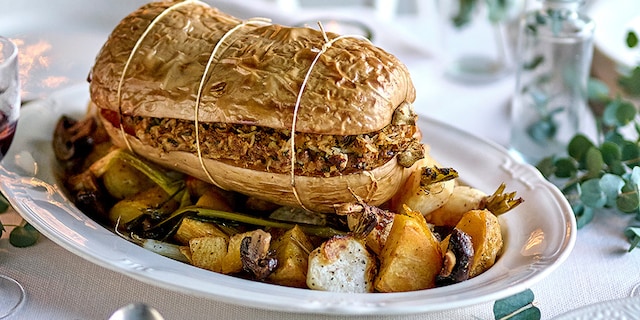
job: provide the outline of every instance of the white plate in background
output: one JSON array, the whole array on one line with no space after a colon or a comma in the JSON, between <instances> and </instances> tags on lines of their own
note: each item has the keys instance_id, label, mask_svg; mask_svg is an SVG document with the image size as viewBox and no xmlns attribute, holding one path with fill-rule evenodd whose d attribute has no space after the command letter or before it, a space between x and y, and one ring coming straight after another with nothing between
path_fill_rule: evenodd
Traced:
<instances>
[{"instance_id":1,"label":"white plate in background","mask_svg":"<svg viewBox=\"0 0 640 320\"><path fill-rule=\"evenodd\" d=\"M600 302L595 304L589 305L564 313L553 318L553 320L590 320L595 319L618 320L640 320L640 296L636 296L634 297L630 297Z\"/></svg>"}]
</instances>

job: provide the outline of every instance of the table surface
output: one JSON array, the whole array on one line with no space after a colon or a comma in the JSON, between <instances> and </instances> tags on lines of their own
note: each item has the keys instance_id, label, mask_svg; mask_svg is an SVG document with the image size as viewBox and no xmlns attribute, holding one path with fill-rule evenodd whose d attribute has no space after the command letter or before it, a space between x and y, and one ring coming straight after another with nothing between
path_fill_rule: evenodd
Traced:
<instances>
[{"instance_id":1,"label":"table surface","mask_svg":"<svg viewBox=\"0 0 640 320\"><path fill-rule=\"evenodd\" d=\"M106 319L118 307L134 302L144 302L156 308L168 319L330 319L339 317L320 315L283 313L232 305L168 290L144 283L84 260L43 237L33 246L26 248L12 248L5 236L0 241L0 272L15 278L23 284L28 296L26 302L11 319ZM508 108L514 85L513 74L487 84L468 84L456 82L444 77L432 39L433 24L428 21L399 16L390 31L377 39L375 43L396 55L408 66L418 92L416 104L418 113L451 123L456 127L505 146L509 143ZM556 270L531 288L545 320L573 309L603 301L628 297L636 285L640 283L640 251L626 252L629 245L621 232L632 217L608 213L597 214L594 221L578 232L575 248L567 260ZM64 77L60 84L48 87L33 85L28 87L30 98L41 98L62 87L84 81L92 59L114 24L144 1L94 1L91 8L58 5L52 7L42 0L15 1L9 11L32 15L54 15L50 10L57 10L63 13L82 14L84 23L100 24L97 28L75 29L65 36L64 45L77 46L77 56L52 57L52 62L67 66L33 73L29 79L32 84L47 77L54 70L59 73L51 76ZM387 317L381 316L364 316L363 319L493 319L493 302L444 312ZM13 23L7 21L5 13L0 14L0 34L26 39L35 35L56 44L65 25L56 24L54 29L17 28L18 18L12 15ZM246 18L257 14L273 16L286 20L287 12L267 12L273 6L253 5L230 5L225 1L217 2L229 6L233 14ZM1 215L3 223L19 222L20 216L13 211ZM79 54L93 51L88 58ZM418 33L414 30L427 30Z\"/></svg>"}]
</instances>

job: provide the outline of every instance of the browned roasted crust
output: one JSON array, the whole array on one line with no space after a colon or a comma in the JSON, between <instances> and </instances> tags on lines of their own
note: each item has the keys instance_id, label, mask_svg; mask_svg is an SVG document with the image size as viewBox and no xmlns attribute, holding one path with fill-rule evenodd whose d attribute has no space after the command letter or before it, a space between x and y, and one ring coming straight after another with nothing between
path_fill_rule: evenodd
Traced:
<instances>
[{"instance_id":1,"label":"browned roasted crust","mask_svg":"<svg viewBox=\"0 0 640 320\"><path fill-rule=\"evenodd\" d=\"M295 102L306 73L317 52L325 42L321 32L305 28L290 28L277 25L264 26L246 26L233 33L224 44L219 59L213 62L204 90L197 117L198 121L248 124L283 129L291 129ZM404 101L411 102L415 99L415 91L406 67L393 56L361 39L347 38L335 42L322 55L313 69L300 103L296 124L296 131L323 134L350 135L376 131L389 124L395 108ZM140 116L177 118L195 120L196 93L206 65L214 46L225 33L238 24L240 20L198 3L191 3L171 11L155 25L141 43L124 77L121 93L121 111L125 114ZM125 18L114 30L98 55L91 76L91 99L99 108L118 110L118 85L127 60L135 44L152 20L174 2L154 2L146 5ZM336 34L328 34L328 38L335 38Z\"/></svg>"}]
</instances>

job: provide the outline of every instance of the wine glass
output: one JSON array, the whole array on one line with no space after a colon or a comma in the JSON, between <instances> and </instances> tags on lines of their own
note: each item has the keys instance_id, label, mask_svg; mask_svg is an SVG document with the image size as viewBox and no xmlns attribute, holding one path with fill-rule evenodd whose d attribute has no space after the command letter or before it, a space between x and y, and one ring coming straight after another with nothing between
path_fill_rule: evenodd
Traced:
<instances>
[{"instance_id":1,"label":"wine glass","mask_svg":"<svg viewBox=\"0 0 640 320\"><path fill-rule=\"evenodd\" d=\"M20 107L20 88L18 62L18 48L10 39L0 36L0 162L6 153L13 139L19 115ZM10 315L21 305L25 298L25 292L23 286L15 280L3 274L0 274L0 319L4 318Z\"/></svg>"}]
</instances>

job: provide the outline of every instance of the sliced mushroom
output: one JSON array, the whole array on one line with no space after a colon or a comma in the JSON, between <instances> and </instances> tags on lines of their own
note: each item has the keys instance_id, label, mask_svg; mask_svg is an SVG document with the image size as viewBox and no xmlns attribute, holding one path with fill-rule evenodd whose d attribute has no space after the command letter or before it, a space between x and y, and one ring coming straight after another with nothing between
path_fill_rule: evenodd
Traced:
<instances>
[{"instance_id":1,"label":"sliced mushroom","mask_svg":"<svg viewBox=\"0 0 640 320\"><path fill-rule=\"evenodd\" d=\"M271 235L263 230L258 229L242 239L240 249L240 255L243 267L243 269L251 274L256 280L265 280L273 271L277 265L277 259L274 258L274 253L269 250L271 239Z\"/></svg>"},{"instance_id":2,"label":"sliced mushroom","mask_svg":"<svg viewBox=\"0 0 640 320\"><path fill-rule=\"evenodd\" d=\"M474 256L474 251L470 236L466 233L456 228L455 227L450 235L448 247L444 257L442 270L436 278L436 286L445 286L461 282L467 280L469 277L470 269Z\"/></svg>"},{"instance_id":3,"label":"sliced mushroom","mask_svg":"<svg viewBox=\"0 0 640 320\"><path fill-rule=\"evenodd\" d=\"M89 171L85 171L81 173L70 177L65 183L65 185L74 198L74 202L78 208L100 222L107 222L108 212L107 204L109 199L94 176Z\"/></svg>"},{"instance_id":4,"label":"sliced mushroom","mask_svg":"<svg viewBox=\"0 0 640 320\"><path fill-rule=\"evenodd\" d=\"M62 161L66 161L76 157L80 157L86 155L91 151L93 144L93 139L92 134L96 127L95 119L89 117L81 121L76 120L66 116L62 116L59 120L54 131L53 142L53 147L56 158Z\"/></svg>"}]
</instances>

